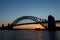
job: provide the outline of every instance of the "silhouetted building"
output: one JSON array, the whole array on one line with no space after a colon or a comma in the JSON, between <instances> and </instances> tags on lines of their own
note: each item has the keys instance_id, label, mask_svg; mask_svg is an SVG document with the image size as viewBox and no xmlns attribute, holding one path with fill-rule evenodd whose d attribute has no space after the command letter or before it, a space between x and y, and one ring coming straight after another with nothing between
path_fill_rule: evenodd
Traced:
<instances>
[{"instance_id":1,"label":"silhouetted building","mask_svg":"<svg viewBox=\"0 0 60 40\"><path fill-rule=\"evenodd\" d=\"M4 24L2 24L2 27L4 27Z\"/></svg>"},{"instance_id":2,"label":"silhouetted building","mask_svg":"<svg viewBox=\"0 0 60 40\"><path fill-rule=\"evenodd\" d=\"M8 26L11 26L9 24L8 22Z\"/></svg>"},{"instance_id":3,"label":"silhouetted building","mask_svg":"<svg viewBox=\"0 0 60 40\"><path fill-rule=\"evenodd\" d=\"M55 29L56 25L55 24L55 20L53 16L49 15L48 18L48 29Z\"/></svg>"}]
</instances>

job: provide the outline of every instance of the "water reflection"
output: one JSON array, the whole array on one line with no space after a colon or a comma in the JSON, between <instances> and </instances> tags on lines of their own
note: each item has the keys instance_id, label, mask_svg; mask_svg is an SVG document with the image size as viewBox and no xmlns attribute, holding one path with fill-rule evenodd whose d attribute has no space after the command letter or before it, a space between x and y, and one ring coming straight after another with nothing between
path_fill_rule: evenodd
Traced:
<instances>
[{"instance_id":1,"label":"water reflection","mask_svg":"<svg viewBox=\"0 0 60 40\"><path fill-rule=\"evenodd\" d=\"M57 36L60 35L60 34L57 33L59 33L60 31L56 33L56 31L42 31L30 30L0 30L0 40L57 40L57 37L60 37L60 36ZM58 34L59 35L55 35L57 34ZM59 38L58 40L60 40Z\"/></svg>"},{"instance_id":2,"label":"water reflection","mask_svg":"<svg viewBox=\"0 0 60 40\"><path fill-rule=\"evenodd\" d=\"M41 31L30 30L26 30L24 31L23 29L23 32L19 32L19 30L16 34L16 39L14 40L44 40L42 32L43 31L39 32Z\"/></svg>"},{"instance_id":3,"label":"water reflection","mask_svg":"<svg viewBox=\"0 0 60 40\"><path fill-rule=\"evenodd\" d=\"M0 40L13 40L14 32L15 31L4 30L0 30Z\"/></svg>"},{"instance_id":4,"label":"water reflection","mask_svg":"<svg viewBox=\"0 0 60 40\"><path fill-rule=\"evenodd\" d=\"M57 40L56 31L49 31L49 40Z\"/></svg>"}]
</instances>

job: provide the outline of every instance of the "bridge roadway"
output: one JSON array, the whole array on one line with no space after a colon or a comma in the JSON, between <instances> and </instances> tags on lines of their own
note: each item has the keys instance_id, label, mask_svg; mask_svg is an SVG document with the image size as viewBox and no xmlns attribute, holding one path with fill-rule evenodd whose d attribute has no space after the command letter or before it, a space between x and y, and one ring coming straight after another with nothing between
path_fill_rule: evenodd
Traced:
<instances>
[{"instance_id":1,"label":"bridge roadway","mask_svg":"<svg viewBox=\"0 0 60 40\"><path fill-rule=\"evenodd\" d=\"M16 24L11 24L15 26L22 25L34 24L38 24L47 23L49 22L36 22L38 23L34 22L32 23L28 23Z\"/></svg>"},{"instance_id":2,"label":"bridge roadway","mask_svg":"<svg viewBox=\"0 0 60 40\"><path fill-rule=\"evenodd\" d=\"M14 26L24 25L33 24L38 24L47 23L49 22L35 22L31 23L27 23L17 24L11 24ZM56 20L58 21L55 21L55 23L59 23L60 21L60 20Z\"/></svg>"}]
</instances>

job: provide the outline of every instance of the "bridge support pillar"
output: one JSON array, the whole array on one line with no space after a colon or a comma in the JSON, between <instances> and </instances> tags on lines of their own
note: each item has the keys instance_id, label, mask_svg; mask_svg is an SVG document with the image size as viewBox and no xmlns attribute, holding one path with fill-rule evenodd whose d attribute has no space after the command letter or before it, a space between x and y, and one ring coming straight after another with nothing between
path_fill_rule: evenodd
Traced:
<instances>
[{"instance_id":1,"label":"bridge support pillar","mask_svg":"<svg viewBox=\"0 0 60 40\"><path fill-rule=\"evenodd\" d=\"M48 18L48 29L52 29L50 30L55 29L56 25L55 24L55 20L53 16L49 15Z\"/></svg>"}]
</instances>

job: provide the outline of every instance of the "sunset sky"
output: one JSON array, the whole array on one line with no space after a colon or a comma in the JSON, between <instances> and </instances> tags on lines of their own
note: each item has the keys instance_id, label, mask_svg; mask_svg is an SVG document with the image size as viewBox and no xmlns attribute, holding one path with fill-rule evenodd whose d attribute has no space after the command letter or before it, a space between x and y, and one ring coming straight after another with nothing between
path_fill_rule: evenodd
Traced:
<instances>
[{"instance_id":1,"label":"sunset sky","mask_svg":"<svg viewBox=\"0 0 60 40\"><path fill-rule=\"evenodd\" d=\"M14 26L14 29L34 29L37 28L44 29L46 28L39 24L30 24L28 25L24 25L18 26Z\"/></svg>"},{"instance_id":2,"label":"sunset sky","mask_svg":"<svg viewBox=\"0 0 60 40\"><path fill-rule=\"evenodd\" d=\"M48 15L52 15L56 18L54 19L60 19L60 0L0 0L0 24L4 24L11 23L16 19L19 17L24 16L35 16L43 19L47 19L48 17Z\"/></svg>"}]
</instances>

